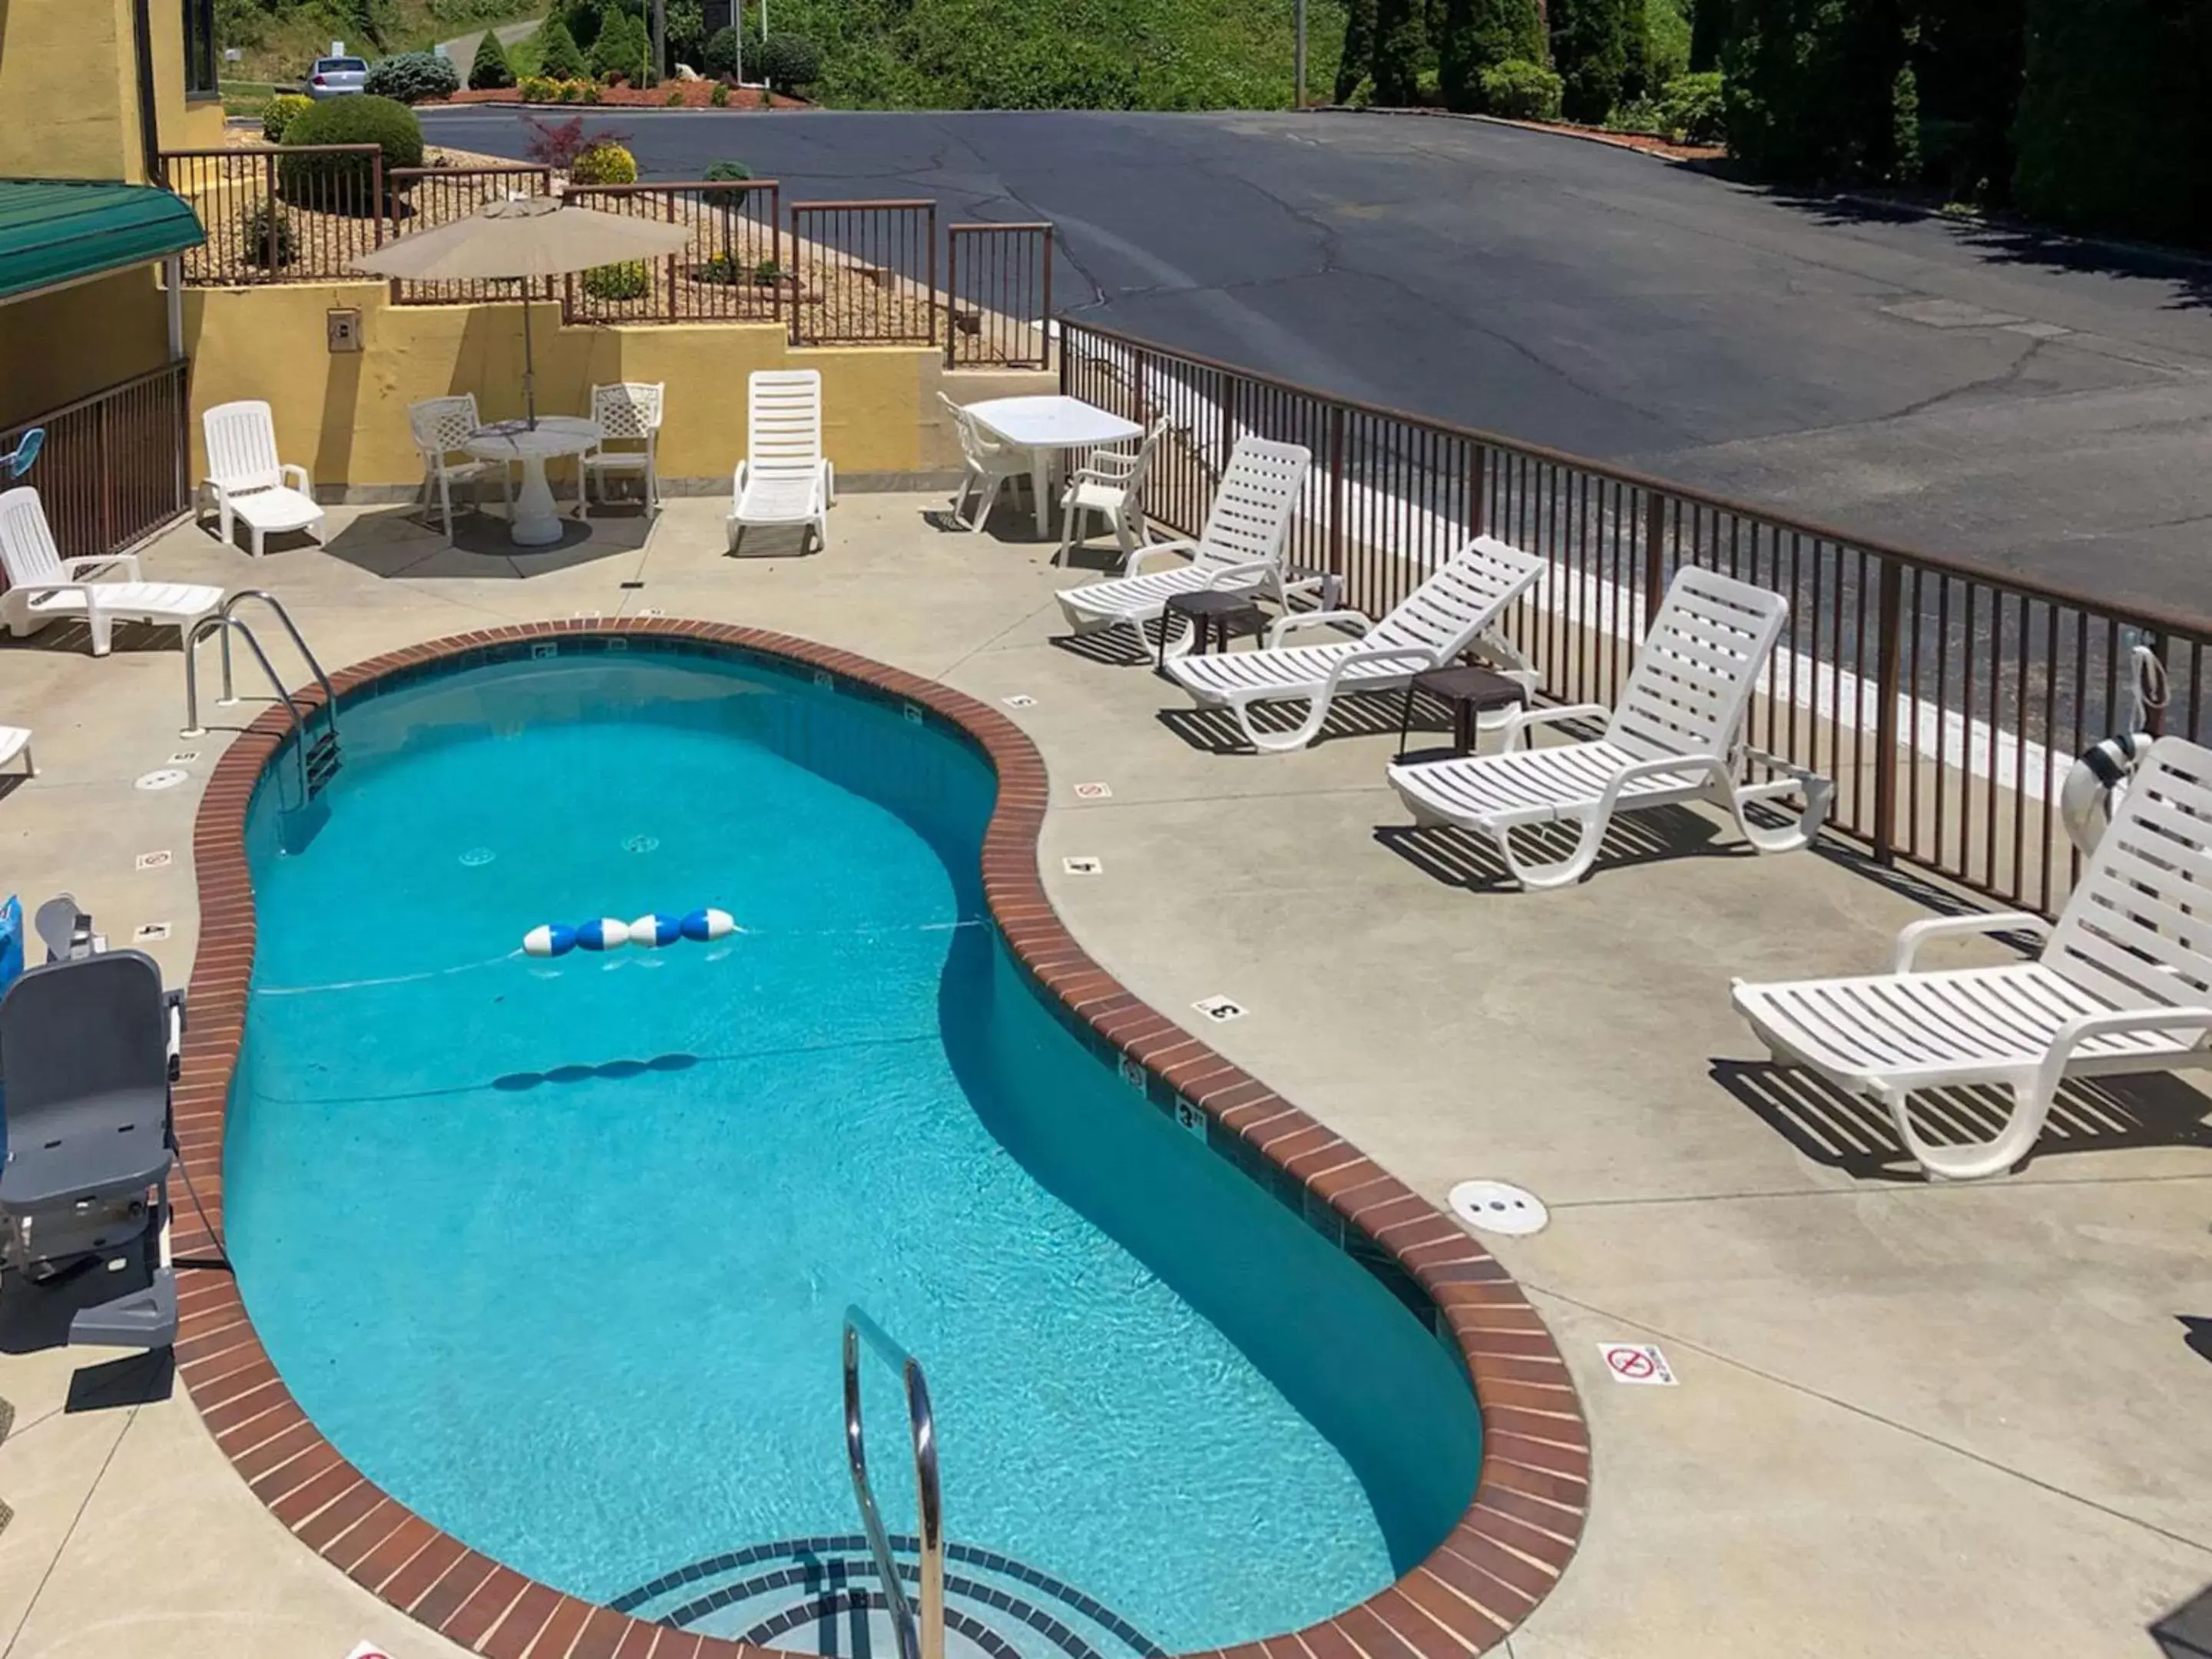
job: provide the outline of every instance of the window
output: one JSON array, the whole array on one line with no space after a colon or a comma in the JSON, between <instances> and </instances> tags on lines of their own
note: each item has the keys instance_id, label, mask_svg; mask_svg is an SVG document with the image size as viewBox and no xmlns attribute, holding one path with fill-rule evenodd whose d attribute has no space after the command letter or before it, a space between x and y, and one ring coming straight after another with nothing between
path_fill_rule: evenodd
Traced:
<instances>
[{"instance_id":1,"label":"window","mask_svg":"<svg viewBox=\"0 0 2212 1659\"><path fill-rule=\"evenodd\" d=\"M213 95L218 93L218 51L216 36L214 0L182 0L185 88L187 96Z\"/></svg>"}]
</instances>

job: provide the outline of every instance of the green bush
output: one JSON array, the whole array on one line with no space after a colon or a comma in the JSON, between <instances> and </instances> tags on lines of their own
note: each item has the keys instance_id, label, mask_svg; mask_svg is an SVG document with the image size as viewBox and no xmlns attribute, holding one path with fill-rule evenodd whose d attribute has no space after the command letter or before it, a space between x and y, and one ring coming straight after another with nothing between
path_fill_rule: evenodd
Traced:
<instances>
[{"instance_id":1,"label":"green bush","mask_svg":"<svg viewBox=\"0 0 2212 1659\"><path fill-rule=\"evenodd\" d=\"M1675 142L1697 144L1719 143L1725 133L1725 107L1723 75L1717 70L1683 74L1668 82L1659 100L1656 112L1659 128Z\"/></svg>"},{"instance_id":2,"label":"green bush","mask_svg":"<svg viewBox=\"0 0 2212 1659\"><path fill-rule=\"evenodd\" d=\"M401 53L372 64L364 81L364 90L368 94L392 99L404 104L413 104L430 99L445 97L459 89L459 76L452 62L430 52Z\"/></svg>"},{"instance_id":3,"label":"green bush","mask_svg":"<svg viewBox=\"0 0 2212 1659\"><path fill-rule=\"evenodd\" d=\"M420 124L410 107L388 98L367 94L337 98L319 103L295 118L285 131L290 145L377 144L381 149L387 194L395 194L389 179L393 169L421 167L424 155ZM280 193L289 201L320 210L370 215L382 210L372 190L372 158L365 155L292 155L280 156L277 176Z\"/></svg>"},{"instance_id":4,"label":"green bush","mask_svg":"<svg viewBox=\"0 0 2212 1659\"><path fill-rule=\"evenodd\" d=\"M1547 50L1543 24L1534 0L1447 0L1443 39L1438 44L1440 89L1448 108L1466 111L1481 108L1481 72L1509 61L1541 63Z\"/></svg>"},{"instance_id":5,"label":"green bush","mask_svg":"<svg viewBox=\"0 0 2212 1659\"><path fill-rule=\"evenodd\" d=\"M1376 0L1374 43L1371 70L1375 103L1387 106L1409 106L1416 100L1422 60L1427 46L1424 5L1418 0Z\"/></svg>"},{"instance_id":6,"label":"green bush","mask_svg":"<svg viewBox=\"0 0 2212 1659\"><path fill-rule=\"evenodd\" d=\"M758 74L775 92L789 94L816 82L821 75L821 52L811 38L793 33L772 33L755 48L754 56ZM1086 43L1067 42L1060 48L1072 58L1080 56L1077 50ZM1007 103L1006 107L1023 106Z\"/></svg>"},{"instance_id":7,"label":"green bush","mask_svg":"<svg viewBox=\"0 0 2212 1659\"><path fill-rule=\"evenodd\" d=\"M1488 112L1508 118L1532 120L1558 120L1561 116L1563 93L1562 76L1545 65L1524 60L1509 60L1481 72L1480 90L1484 107Z\"/></svg>"},{"instance_id":8,"label":"green bush","mask_svg":"<svg viewBox=\"0 0 2212 1659\"><path fill-rule=\"evenodd\" d=\"M750 169L743 162L722 158L709 163L700 176L707 182L739 182L750 180L753 176Z\"/></svg>"},{"instance_id":9,"label":"green bush","mask_svg":"<svg viewBox=\"0 0 2212 1659\"><path fill-rule=\"evenodd\" d=\"M533 103L552 102L557 98L560 83L550 77L540 76L525 76L519 80L518 88L524 101Z\"/></svg>"},{"instance_id":10,"label":"green bush","mask_svg":"<svg viewBox=\"0 0 2212 1659\"><path fill-rule=\"evenodd\" d=\"M299 115L313 107L313 101L301 94L279 94L271 98L263 112L263 137L270 144L281 144L290 125Z\"/></svg>"},{"instance_id":11,"label":"green bush","mask_svg":"<svg viewBox=\"0 0 2212 1659\"><path fill-rule=\"evenodd\" d=\"M1646 9L1648 96L1657 99L1670 82L1689 70L1691 21L1683 7L1686 0L1650 0Z\"/></svg>"},{"instance_id":12,"label":"green bush","mask_svg":"<svg viewBox=\"0 0 2212 1659\"><path fill-rule=\"evenodd\" d=\"M482 37L472 59L467 83L471 89L481 90L502 89L515 86L516 79L495 28L487 28Z\"/></svg>"},{"instance_id":13,"label":"green bush","mask_svg":"<svg viewBox=\"0 0 2212 1659\"><path fill-rule=\"evenodd\" d=\"M734 76L738 73L740 55L739 39L734 27L723 27L710 36L705 44L702 72L708 76L720 79Z\"/></svg>"},{"instance_id":14,"label":"green bush","mask_svg":"<svg viewBox=\"0 0 2212 1659\"><path fill-rule=\"evenodd\" d=\"M630 261L592 269L582 274L581 285L588 295L605 301L627 301L644 297L650 289L650 276L644 261Z\"/></svg>"},{"instance_id":15,"label":"green bush","mask_svg":"<svg viewBox=\"0 0 2212 1659\"><path fill-rule=\"evenodd\" d=\"M580 80L587 76L591 68L565 23L558 16L549 20L540 30L538 40L541 72L545 78L556 81Z\"/></svg>"},{"instance_id":16,"label":"green bush","mask_svg":"<svg viewBox=\"0 0 2212 1659\"><path fill-rule=\"evenodd\" d=\"M1620 96L1628 59L1626 21L1623 0L1551 0L1549 9L1553 62L1563 82L1563 109L1567 119L1601 124Z\"/></svg>"},{"instance_id":17,"label":"green bush","mask_svg":"<svg viewBox=\"0 0 2212 1659\"><path fill-rule=\"evenodd\" d=\"M633 85L645 86L655 80L650 70L651 45L644 21L626 12L617 11L605 17L599 34L589 52L592 74L603 80L619 76Z\"/></svg>"},{"instance_id":18,"label":"green bush","mask_svg":"<svg viewBox=\"0 0 2212 1659\"><path fill-rule=\"evenodd\" d=\"M570 182L581 185L629 185L637 182L638 170L633 154L620 143L601 142L591 144L579 154L568 170Z\"/></svg>"},{"instance_id":19,"label":"green bush","mask_svg":"<svg viewBox=\"0 0 2212 1659\"><path fill-rule=\"evenodd\" d=\"M1727 141L1732 155L1761 177L1782 181L1833 185L1884 181L1898 175L1900 98L1911 86L1899 72L1907 67L1908 38L1895 7L1858 0L1739 0L1735 29L1723 55Z\"/></svg>"},{"instance_id":20,"label":"green bush","mask_svg":"<svg viewBox=\"0 0 2212 1659\"><path fill-rule=\"evenodd\" d=\"M283 206L264 200L257 204L246 218L240 232L240 255L246 264L264 267L271 266L270 242L270 216L273 211L276 239L274 266L279 268L293 264L298 253L291 216Z\"/></svg>"}]
</instances>

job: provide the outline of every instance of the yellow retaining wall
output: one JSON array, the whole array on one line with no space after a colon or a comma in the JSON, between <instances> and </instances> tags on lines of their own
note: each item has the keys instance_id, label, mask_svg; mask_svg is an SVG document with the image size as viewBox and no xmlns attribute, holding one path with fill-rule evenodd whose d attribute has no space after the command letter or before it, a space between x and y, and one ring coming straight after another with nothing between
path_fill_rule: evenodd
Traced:
<instances>
[{"instance_id":1,"label":"yellow retaining wall","mask_svg":"<svg viewBox=\"0 0 2212 1659\"><path fill-rule=\"evenodd\" d=\"M0 427L8 427L163 365L168 359L164 296L155 283L155 267L148 264L0 306Z\"/></svg>"},{"instance_id":2,"label":"yellow retaining wall","mask_svg":"<svg viewBox=\"0 0 2212 1659\"><path fill-rule=\"evenodd\" d=\"M194 476L204 469L198 413L233 398L264 398L272 405L282 458L307 466L317 484L331 489L418 484L422 471L409 433L408 404L431 397L473 392L486 420L520 415L523 343L521 305L392 306L383 283L188 290L185 297L185 344L192 359ZM814 368L823 375L824 448L842 475L938 471L957 464L956 447L939 418L935 394L945 379L940 351L920 347L790 348L779 324L562 325L557 302L531 307L539 413L587 413L592 385L624 380L664 382L667 395L658 465L667 479L726 477L744 451L747 374L758 368ZM978 375L959 374L961 399L1046 388L1048 377L1036 372ZM327 313L336 307L362 311L362 350L333 353L327 349Z\"/></svg>"}]
</instances>

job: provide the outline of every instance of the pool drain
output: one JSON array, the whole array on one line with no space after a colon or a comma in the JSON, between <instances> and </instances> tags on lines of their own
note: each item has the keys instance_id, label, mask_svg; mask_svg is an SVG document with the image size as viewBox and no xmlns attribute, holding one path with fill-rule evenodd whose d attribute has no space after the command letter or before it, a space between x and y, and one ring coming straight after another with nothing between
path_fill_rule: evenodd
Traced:
<instances>
[{"instance_id":1,"label":"pool drain","mask_svg":"<svg viewBox=\"0 0 2212 1659\"><path fill-rule=\"evenodd\" d=\"M1530 1192L1509 1183L1486 1180L1470 1180L1455 1184L1448 1195L1452 1212L1470 1226L1480 1231L1510 1236L1529 1235L1541 1230L1548 1222L1548 1212L1543 1202Z\"/></svg>"},{"instance_id":2,"label":"pool drain","mask_svg":"<svg viewBox=\"0 0 2212 1659\"><path fill-rule=\"evenodd\" d=\"M135 780L135 788L143 791L159 791L173 787L187 781L188 775L181 769L164 767L141 775Z\"/></svg>"},{"instance_id":3,"label":"pool drain","mask_svg":"<svg viewBox=\"0 0 2212 1659\"><path fill-rule=\"evenodd\" d=\"M622 844L625 851L633 854L647 854L657 850L660 843L656 836L641 833L627 837Z\"/></svg>"},{"instance_id":4,"label":"pool drain","mask_svg":"<svg viewBox=\"0 0 2212 1659\"><path fill-rule=\"evenodd\" d=\"M459 862L465 867L474 868L484 866L494 860L495 854L489 848L477 847L467 850L459 855Z\"/></svg>"}]
</instances>

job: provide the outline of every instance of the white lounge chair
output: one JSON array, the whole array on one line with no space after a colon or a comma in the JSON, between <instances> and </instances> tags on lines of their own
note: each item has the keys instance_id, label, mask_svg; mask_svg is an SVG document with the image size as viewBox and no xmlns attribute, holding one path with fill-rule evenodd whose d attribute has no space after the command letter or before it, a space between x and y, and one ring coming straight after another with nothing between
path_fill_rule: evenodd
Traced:
<instances>
[{"instance_id":1,"label":"white lounge chair","mask_svg":"<svg viewBox=\"0 0 2212 1659\"><path fill-rule=\"evenodd\" d=\"M1645 639L1617 709L1595 704L1510 711L1500 722L1506 752L1389 767L1388 780L1421 823L1451 823L1491 836L1512 875L1526 889L1549 889L1572 884L1591 868L1614 813L1702 799L1729 811L1747 839L1761 853L1796 850L1811 843L1833 794L1826 779L1740 748L1740 734L1752 693L1787 618L1787 601L1779 594L1706 570L1686 567L1676 576ZM1564 860L1529 865L1516 853L1514 830L1560 823L1580 824L1577 847ZM1602 738L1538 749L1517 749L1520 738L1536 724L1604 720ZM1744 817L1747 804L1776 800L1802 793L1804 806L1796 823L1764 830ZM1735 781L1747 756L1786 775L1741 787Z\"/></svg>"},{"instance_id":2,"label":"white lounge chair","mask_svg":"<svg viewBox=\"0 0 2212 1659\"><path fill-rule=\"evenodd\" d=\"M1931 1176L1968 1180L2007 1170L2033 1148L2063 1078L2204 1067L2212 1064L2212 750L2172 736L2158 740L2130 781L2113 823L2095 848L2056 924L2027 912L1945 917L1910 923L1898 935L1887 975L1733 986L1731 1000L1778 1059L1803 1065L1845 1091L1883 1102L1910 1153ZM1996 1085L2011 1091L2012 1113L1991 1141L1966 1147L1931 1145L1915 1130L1907 1103L1916 1090ZM1918 950L1933 939L2013 931L2037 933L2047 940L2034 962L1950 969L1917 969Z\"/></svg>"},{"instance_id":3,"label":"white lounge chair","mask_svg":"<svg viewBox=\"0 0 2212 1659\"><path fill-rule=\"evenodd\" d=\"M952 492L952 522L971 533L981 533L1008 485L1030 477L1030 453L991 434L976 423L975 417L940 391L936 397L952 422L953 434L960 440L960 459L965 470L960 474L960 488ZM975 497L975 516L972 521L961 516L961 508L972 490Z\"/></svg>"},{"instance_id":4,"label":"white lounge chair","mask_svg":"<svg viewBox=\"0 0 2212 1659\"><path fill-rule=\"evenodd\" d=\"M312 495L312 483L305 468L279 462L270 405L263 400L240 400L210 408L202 417L209 471L201 487L211 497L218 516L220 538L228 544L233 540L234 520L246 523L252 556L263 556L267 532L319 532L325 514Z\"/></svg>"},{"instance_id":5,"label":"white lounge chair","mask_svg":"<svg viewBox=\"0 0 2212 1659\"><path fill-rule=\"evenodd\" d=\"M25 728L0 726L0 765L5 765L20 757L23 763L23 775L31 777L37 776L37 769L31 747L33 732Z\"/></svg>"},{"instance_id":6,"label":"white lounge chair","mask_svg":"<svg viewBox=\"0 0 2212 1659\"><path fill-rule=\"evenodd\" d=\"M635 473L640 476L647 514L659 512L657 441L662 421L665 383L623 382L592 386L591 398L592 418L599 425L604 437L600 445L582 456L579 489L582 503L588 508L592 479L599 479L601 502L606 501L606 477L613 473Z\"/></svg>"},{"instance_id":7,"label":"white lounge chair","mask_svg":"<svg viewBox=\"0 0 2212 1659\"><path fill-rule=\"evenodd\" d=\"M80 617L87 623L94 656L110 653L112 623L118 618L177 627L181 631L222 605L225 594L217 586L145 581L136 553L61 559L35 488L26 486L0 493L0 569L4 569L9 586L0 596L0 617L19 638L63 617ZM130 579L120 582L90 580L91 573L119 568Z\"/></svg>"},{"instance_id":8,"label":"white lounge chair","mask_svg":"<svg viewBox=\"0 0 2212 1659\"><path fill-rule=\"evenodd\" d=\"M836 499L834 466L823 454L821 380L817 370L755 371L749 376L749 427L747 454L734 471L732 507L726 525L727 550L735 552L748 526L796 524L812 527L818 549L826 547L826 513Z\"/></svg>"},{"instance_id":9,"label":"white lounge chair","mask_svg":"<svg viewBox=\"0 0 2212 1659\"><path fill-rule=\"evenodd\" d=\"M473 458L463 446L483 424L473 392L419 400L409 405L410 434L426 470L420 500L427 511L434 495L441 516L447 544L453 539L452 485L465 483L476 484L480 495L483 480L495 476L501 484L503 503L513 510L513 481L509 461Z\"/></svg>"},{"instance_id":10,"label":"white lounge chair","mask_svg":"<svg viewBox=\"0 0 2212 1659\"><path fill-rule=\"evenodd\" d=\"M1143 623L1161 617L1170 596L1210 588L1263 594L1286 606L1289 592L1318 587L1318 582L1285 583L1283 569L1285 547L1310 463L1310 453L1304 447L1247 436L1237 441L1214 495L1202 532L1195 540L1176 540L1140 546L1127 557L1121 577L1064 590L1057 597L1073 632L1082 635L1122 624L1141 632ZM1146 574L1142 567L1161 558L1177 556L1188 562ZM1186 629L1180 641L1167 645L1167 655L1178 656L1188 649L1193 630Z\"/></svg>"},{"instance_id":11,"label":"white lounge chair","mask_svg":"<svg viewBox=\"0 0 2212 1659\"><path fill-rule=\"evenodd\" d=\"M1111 526L1124 557L1135 551L1146 538L1143 497L1154 456L1170 426L1165 417L1156 420L1134 452L1095 451L1087 465L1072 474L1062 496L1063 536L1054 562L1065 564L1073 546L1086 538L1078 533L1085 514L1097 514Z\"/></svg>"},{"instance_id":12,"label":"white lounge chair","mask_svg":"<svg viewBox=\"0 0 2212 1659\"><path fill-rule=\"evenodd\" d=\"M1547 562L1488 536L1476 537L1377 623L1355 610L1290 613L1273 623L1263 650L1183 656L1166 665L1169 672L1201 707L1225 708L1233 714L1247 741L1259 750L1281 752L1304 748L1320 732L1339 693L1401 690L1417 675L1448 665L1492 631L1506 610L1542 578ZM1252 720L1255 704L1297 699L1310 702L1304 722L1290 732L1263 732ZM1536 676L1502 636L1492 636L1487 651L1533 690ZM1321 626L1353 629L1360 636L1297 647L1281 643L1293 632Z\"/></svg>"}]
</instances>

